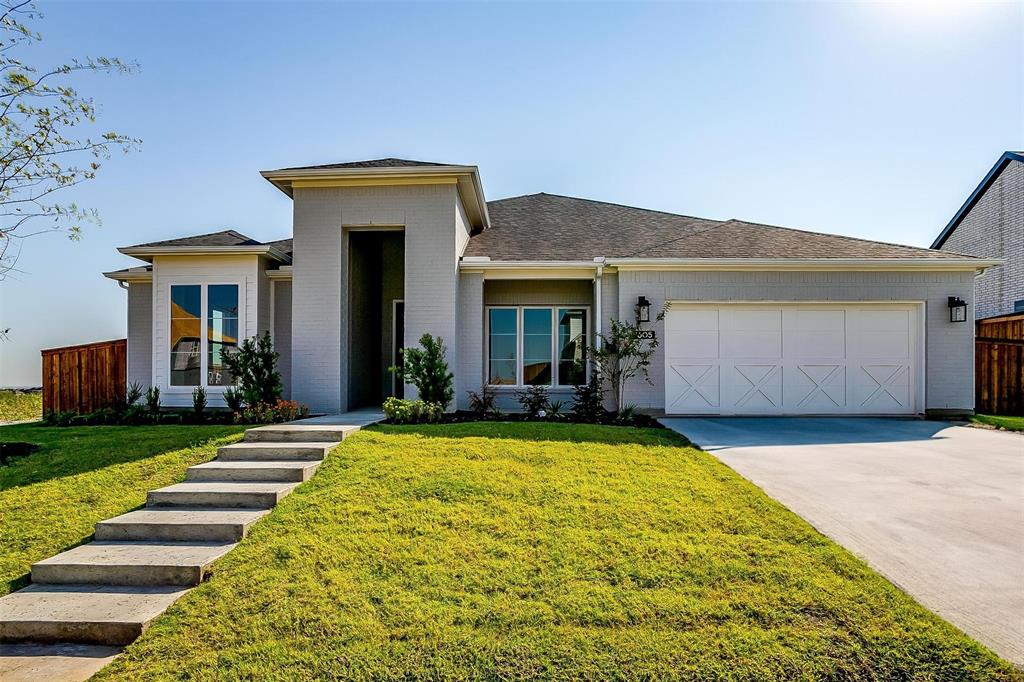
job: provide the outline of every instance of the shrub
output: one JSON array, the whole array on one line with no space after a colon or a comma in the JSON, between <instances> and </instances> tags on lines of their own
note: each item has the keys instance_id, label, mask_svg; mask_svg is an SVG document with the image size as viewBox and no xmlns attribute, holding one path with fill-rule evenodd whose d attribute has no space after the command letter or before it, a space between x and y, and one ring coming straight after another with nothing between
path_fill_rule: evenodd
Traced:
<instances>
[{"instance_id":1,"label":"shrub","mask_svg":"<svg viewBox=\"0 0 1024 682\"><path fill-rule=\"evenodd\" d=\"M577 421L589 423L597 423L603 420L606 413L603 406L604 390L596 373L592 373L587 383L574 386L573 391L573 405L570 412Z\"/></svg>"},{"instance_id":2,"label":"shrub","mask_svg":"<svg viewBox=\"0 0 1024 682\"><path fill-rule=\"evenodd\" d=\"M245 404L251 407L260 403L274 405L281 397L283 389L282 377L275 367L279 354L274 351L269 332L265 332L260 336L244 339L238 351L232 353L222 348L221 355L222 361L237 383Z\"/></svg>"},{"instance_id":3,"label":"shrub","mask_svg":"<svg viewBox=\"0 0 1024 682\"><path fill-rule=\"evenodd\" d=\"M435 338L426 332L420 339L420 348L406 348L403 352L404 363L402 367L393 366L389 370L415 386L421 400L428 403L438 403L442 411L446 410L454 397L453 375L449 370L445 359L446 351L442 337Z\"/></svg>"},{"instance_id":4,"label":"shrub","mask_svg":"<svg viewBox=\"0 0 1024 682\"><path fill-rule=\"evenodd\" d=\"M233 413L240 413L243 408L244 397L241 391L235 387L229 387L223 391L223 398L228 409Z\"/></svg>"},{"instance_id":5,"label":"shrub","mask_svg":"<svg viewBox=\"0 0 1024 682\"><path fill-rule=\"evenodd\" d=\"M650 384L649 367L658 345L657 338L642 339L640 323L631 324L611 318L608 335L599 335L600 343L590 348L589 352L602 376L609 380L616 411L623 409L624 392L627 382L639 374Z\"/></svg>"},{"instance_id":6,"label":"shrub","mask_svg":"<svg viewBox=\"0 0 1024 682\"><path fill-rule=\"evenodd\" d=\"M78 415L73 411L61 411L59 412L51 412L44 416L44 421L47 425L64 427L70 425L73 418Z\"/></svg>"},{"instance_id":7,"label":"shrub","mask_svg":"<svg viewBox=\"0 0 1024 682\"><path fill-rule=\"evenodd\" d=\"M128 425L138 425L152 423L153 419L153 415L149 412L147 407L139 404L130 404L121 417L121 423Z\"/></svg>"},{"instance_id":8,"label":"shrub","mask_svg":"<svg viewBox=\"0 0 1024 682\"><path fill-rule=\"evenodd\" d=\"M409 400L390 397L385 400L383 407L384 412L389 421L398 424L410 424L440 421L444 412L442 405L421 400Z\"/></svg>"},{"instance_id":9,"label":"shrub","mask_svg":"<svg viewBox=\"0 0 1024 682\"><path fill-rule=\"evenodd\" d=\"M278 423L291 421L307 416L309 411L308 407L296 401L280 399L273 403L260 402L253 405L248 405L236 415L236 420L249 423Z\"/></svg>"},{"instance_id":10,"label":"shrub","mask_svg":"<svg viewBox=\"0 0 1024 682\"><path fill-rule=\"evenodd\" d=\"M638 412L638 407L635 403L630 403L618 410L615 416L615 424L628 425L633 424L636 420Z\"/></svg>"},{"instance_id":11,"label":"shrub","mask_svg":"<svg viewBox=\"0 0 1024 682\"><path fill-rule=\"evenodd\" d=\"M549 418L557 419L563 417L564 402L559 400L549 401L546 412Z\"/></svg>"},{"instance_id":12,"label":"shrub","mask_svg":"<svg viewBox=\"0 0 1024 682\"><path fill-rule=\"evenodd\" d=\"M497 394L492 385L484 384L479 392L471 391L467 391L470 410L481 417L495 414L497 413L496 400Z\"/></svg>"},{"instance_id":13,"label":"shrub","mask_svg":"<svg viewBox=\"0 0 1024 682\"><path fill-rule=\"evenodd\" d=\"M160 388L157 386L151 386L146 392L146 403L148 410L152 413L157 413L160 409L160 402L161 398L160 393Z\"/></svg>"},{"instance_id":14,"label":"shrub","mask_svg":"<svg viewBox=\"0 0 1024 682\"><path fill-rule=\"evenodd\" d=\"M206 390L202 387L194 387L192 394L192 404L193 416L201 420L207 407L207 395Z\"/></svg>"},{"instance_id":15,"label":"shrub","mask_svg":"<svg viewBox=\"0 0 1024 682\"><path fill-rule=\"evenodd\" d=\"M128 385L126 393L126 399L125 401L126 407L130 407L136 404L144 396L144 390L141 383L136 381Z\"/></svg>"},{"instance_id":16,"label":"shrub","mask_svg":"<svg viewBox=\"0 0 1024 682\"><path fill-rule=\"evenodd\" d=\"M515 395L517 400L522 407L524 412L532 417L546 416L546 410L549 404L549 398L548 387L541 385L536 386L530 386L526 389L522 391L517 391Z\"/></svg>"}]
</instances>

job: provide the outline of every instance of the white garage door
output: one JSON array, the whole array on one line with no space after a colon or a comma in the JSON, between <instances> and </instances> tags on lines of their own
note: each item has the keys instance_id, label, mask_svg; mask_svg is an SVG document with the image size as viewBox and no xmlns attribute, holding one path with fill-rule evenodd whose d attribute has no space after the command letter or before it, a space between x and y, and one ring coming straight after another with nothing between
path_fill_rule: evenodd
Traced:
<instances>
[{"instance_id":1,"label":"white garage door","mask_svg":"<svg viewBox=\"0 0 1024 682\"><path fill-rule=\"evenodd\" d=\"M912 304L814 305L672 304L665 317L666 414L912 414L920 411L922 401L920 382L922 347L919 318L920 307Z\"/></svg>"}]
</instances>

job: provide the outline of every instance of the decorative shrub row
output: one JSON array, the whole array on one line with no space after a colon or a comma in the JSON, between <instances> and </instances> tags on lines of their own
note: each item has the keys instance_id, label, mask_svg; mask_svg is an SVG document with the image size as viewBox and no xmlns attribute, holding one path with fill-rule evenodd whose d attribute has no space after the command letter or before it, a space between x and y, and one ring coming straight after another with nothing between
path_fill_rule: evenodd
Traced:
<instances>
[{"instance_id":1,"label":"decorative shrub row","mask_svg":"<svg viewBox=\"0 0 1024 682\"><path fill-rule=\"evenodd\" d=\"M273 350L269 333L265 332L262 336L245 339L237 352L221 352L221 358L238 385L224 389L223 397L227 410L209 409L206 390L202 387L193 388L191 410L161 410L161 392L159 387L153 385L144 391L139 381L128 386L124 401L117 405L87 414L79 415L73 412L50 413L43 418L46 423L57 426L183 424L255 424L291 421L309 415L308 407L295 401L281 399L283 384L276 365L279 354Z\"/></svg>"}]
</instances>

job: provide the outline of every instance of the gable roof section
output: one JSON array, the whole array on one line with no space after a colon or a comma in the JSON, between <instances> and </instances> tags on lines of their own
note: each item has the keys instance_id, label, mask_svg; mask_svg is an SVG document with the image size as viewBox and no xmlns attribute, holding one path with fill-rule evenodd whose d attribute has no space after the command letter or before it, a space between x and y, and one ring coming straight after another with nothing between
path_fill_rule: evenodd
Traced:
<instances>
[{"instance_id":1,"label":"gable roof section","mask_svg":"<svg viewBox=\"0 0 1024 682\"><path fill-rule=\"evenodd\" d=\"M586 261L598 257L621 259L926 259L962 260L969 257L947 252L773 226L737 220L716 221L584 199L542 193L489 202L491 227L471 239L463 256L488 257L493 261Z\"/></svg>"},{"instance_id":2,"label":"gable roof section","mask_svg":"<svg viewBox=\"0 0 1024 682\"><path fill-rule=\"evenodd\" d=\"M932 250L941 248L948 238L982 197L991 185L1001 173L1011 162L1016 161L1024 163L1024 151L1006 151L991 169L931 245Z\"/></svg>"},{"instance_id":3,"label":"gable roof section","mask_svg":"<svg viewBox=\"0 0 1024 682\"><path fill-rule=\"evenodd\" d=\"M232 229L194 236L137 244L127 248L143 248L173 246L237 246L260 245L260 242Z\"/></svg>"},{"instance_id":4,"label":"gable roof section","mask_svg":"<svg viewBox=\"0 0 1024 682\"><path fill-rule=\"evenodd\" d=\"M283 263L292 263L292 238L270 242L261 242L232 229L215 232L186 237L138 244L117 249L123 254L147 260L156 255L187 254L199 255L241 253L263 254Z\"/></svg>"},{"instance_id":5,"label":"gable roof section","mask_svg":"<svg viewBox=\"0 0 1024 682\"><path fill-rule=\"evenodd\" d=\"M391 168L428 166L449 166L454 164L392 158L336 163L283 168L277 171L311 170L322 169L358 169Z\"/></svg>"}]
</instances>

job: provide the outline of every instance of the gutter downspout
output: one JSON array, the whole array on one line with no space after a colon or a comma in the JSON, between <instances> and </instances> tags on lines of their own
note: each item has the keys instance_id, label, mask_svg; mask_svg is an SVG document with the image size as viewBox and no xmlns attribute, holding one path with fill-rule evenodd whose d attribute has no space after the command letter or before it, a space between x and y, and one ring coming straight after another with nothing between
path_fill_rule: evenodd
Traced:
<instances>
[{"instance_id":1,"label":"gutter downspout","mask_svg":"<svg viewBox=\"0 0 1024 682\"><path fill-rule=\"evenodd\" d=\"M594 301L595 313L594 318L595 346L601 343L602 325L602 286L603 268L605 264L605 257L595 257L594 260L596 266L595 271L594 288Z\"/></svg>"}]
</instances>

